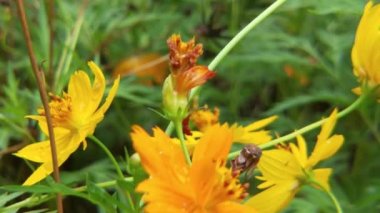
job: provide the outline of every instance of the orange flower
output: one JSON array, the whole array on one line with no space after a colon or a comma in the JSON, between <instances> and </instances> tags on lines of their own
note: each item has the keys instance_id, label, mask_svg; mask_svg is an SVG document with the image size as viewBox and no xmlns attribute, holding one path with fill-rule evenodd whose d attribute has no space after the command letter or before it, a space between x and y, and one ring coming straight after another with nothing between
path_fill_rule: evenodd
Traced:
<instances>
[{"instance_id":1,"label":"orange flower","mask_svg":"<svg viewBox=\"0 0 380 213\"><path fill-rule=\"evenodd\" d=\"M169 48L169 54L170 64L173 75L177 75L176 74L187 70L193 67L196 63L199 56L203 54L203 49L202 44L196 44L195 46L195 40L193 37L190 41L186 42L182 42L180 35L176 34L174 34L167 40L167 44Z\"/></svg>"},{"instance_id":2,"label":"orange flower","mask_svg":"<svg viewBox=\"0 0 380 213\"><path fill-rule=\"evenodd\" d=\"M136 190L143 193L143 199L146 203L145 212L156 212L163 209L167 212L200 212L204 213L211 212L255 212L255 210L239 203L247 196L245 191L245 187L239 183L238 177L233 175L230 169L225 167L226 159L232 143L232 131L225 125L215 125L206 131L199 143L195 147L192 160L192 165L187 164L180 147L170 142L171 140L163 131L158 128L153 128L153 137L149 136L142 128L135 126L133 129L132 137L134 148L141 157L141 161L143 166L151 177L139 184Z\"/></svg>"},{"instance_id":3,"label":"orange flower","mask_svg":"<svg viewBox=\"0 0 380 213\"><path fill-rule=\"evenodd\" d=\"M195 44L194 38L187 42L182 42L180 36L175 34L170 37L167 42L170 52L169 56L170 62L171 74L166 79L163 86L163 103L166 115L172 120L176 119L181 120L187 116L188 98L189 93L192 88L202 85L209 79L215 76L215 73L211 71L205 66L196 65L197 59L203 52L201 44Z\"/></svg>"}]
</instances>

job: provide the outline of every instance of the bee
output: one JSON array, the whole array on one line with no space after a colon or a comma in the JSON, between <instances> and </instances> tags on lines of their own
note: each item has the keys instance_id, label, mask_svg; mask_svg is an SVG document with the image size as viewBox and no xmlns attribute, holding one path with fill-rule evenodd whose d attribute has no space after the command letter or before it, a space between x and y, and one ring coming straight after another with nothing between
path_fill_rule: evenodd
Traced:
<instances>
[{"instance_id":1,"label":"bee","mask_svg":"<svg viewBox=\"0 0 380 213\"><path fill-rule=\"evenodd\" d=\"M240 174L244 172L249 176L251 176L259 161L262 154L262 150L257 146L253 144L248 144L242 149L240 153L235 159L231 160L232 172L235 174Z\"/></svg>"}]
</instances>

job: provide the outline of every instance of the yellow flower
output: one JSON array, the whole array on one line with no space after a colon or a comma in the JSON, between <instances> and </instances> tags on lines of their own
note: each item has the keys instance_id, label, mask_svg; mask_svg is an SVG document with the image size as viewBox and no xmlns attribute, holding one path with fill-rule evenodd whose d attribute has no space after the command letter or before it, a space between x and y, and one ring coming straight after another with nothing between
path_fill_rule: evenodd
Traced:
<instances>
[{"instance_id":1,"label":"yellow flower","mask_svg":"<svg viewBox=\"0 0 380 213\"><path fill-rule=\"evenodd\" d=\"M363 86L375 87L380 84L380 4L374 5L373 1L369 1L365 7L363 15L359 23L356 34L355 41L353 47L351 56L353 65L353 71L355 75ZM361 88L355 88L353 92L360 94L361 92Z\"/></svg>"},{"instance_id":2,"label":"yellow flower","mask_svg":"<svg viewBox=\"0 0 380 213\"><path fill-rule=\"evenodd\" d=\"M259 162L258 167L261 171L262 177L257 177L264 182L257 187L265 190L259 193L248 200L246 204L253 206L260 212L270 213L271 212L277 212L288 204L303 184L309 184L321 190L330 191L328 180L332 172L332 168L313 169L319 162L330 157L336 153L343 143L343 135L334 135L330 137L336 121L337 111L335 110L324 124L319 135L313 151L309 158L307 154L307 144L302 136L297 136L297 146L294 144L290 144L290 150L279 149L264 151Z\"/></svg>"},{"instance_id":3,"label":"yellow flower","mask_svg":"<svg viewBox=\"0 0 380 213\"><path fill-rule=\"evenodd\" d=\"M153 136L149 136L142 128L135 126L131 135L136 152L140 155L142 164L144 168L151 177L139 184L136 190L143 193L143 199L146 203L145 212L157 212L164 211L170 213L183 213L232 212L238 213L243 212L255 212L255 210L240 203L247 195L245 191L246 187L240 184L237 176L232 174L231 170L225 167L228 153L232 143L232 131L225 125L215 125L206 131L199 142L195 147L192 159L192 165L187 164L180 147L170 142L171 139L159 128L153 128Z\"/></svg>"},{"instance_id":4,"label":"yellow flower","mask_svg":"<svg viewBox=\"0 0 380 213\"><path fill-rule=\"evenodd\" d=\"M85 138L89 135L93 134L97 124L102 120L114 97L118 88L119 82L119 78L116 79L103 105L99 107L104 94L106 82L103 74L99 67L93 62L88 63L95 77L95 79L92 85L89 76L83 71L77 71L71 77L68 87L68 92L63 94L63 97L51 96L51 100L49 104L56 143L57 152L57 156L59 167L83 142L83 149L87 148ZM49 140L40 142L29 145L14 154L19 157L42 164L41 166L37 168L29 178L25 181L23 185L31 185L37 183L53 172ZM40 108L39 115L31 115L27 117L38 121L40 128L47 136L48 134L46 119L44 110Z\"/></svg>"},{"instance_id":5,"label":"yellow flower","mask_svg":"<svg viewBox=\"0 0 380 213\"><path fill-rule=\"evenodd\" d=\"M194 111L190 114L190 120L194 123L198 130L202 131L203 132L209 127L219 122L219 116L220 112L218 108L216 107L215 107L212 112L207 106L204 107Z\"/></svg>"},{"instance_id":6,"label":"yellow flower","mask_svg":"<svg viewBox=\"0 0 380 213\"><path fill-rule=\"evenodd\" d=\"M246 144L250 143L258 145L266 142L270 141L272 137L270 136L269 131L263 130L261 129L268 125L278 118L276 116L272 116L258 121L253 122L246 126L243 126L236 123L230 127L233 133L233 142L243 143ZM213 111L212 111L206 107L197 110L191 113L190 119L195 125L199 131L192 131L192 135L188 136L187 134L186 137L187 141L191 144L195 144L195 141L197 141L207 129L216 124L219 123L219 109L215 107Z\"/></svg>"}]
</instances>

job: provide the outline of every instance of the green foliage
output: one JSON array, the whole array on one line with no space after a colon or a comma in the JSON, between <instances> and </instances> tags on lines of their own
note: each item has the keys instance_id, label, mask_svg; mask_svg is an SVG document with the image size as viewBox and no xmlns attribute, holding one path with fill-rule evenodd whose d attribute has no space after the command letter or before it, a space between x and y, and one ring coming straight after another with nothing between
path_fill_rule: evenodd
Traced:
<instances>
[{"instance_id":1,"label":"green foliage","mask_svg":"<svg viewBox=\"0 0 380 213\"><path fill-rule=\"evenodd\" d=\"M356 28L366 0L357 1L349 0L288 0L284 5L245 37L216 68L217 76L202 88L199 103L220 107L222 121L245 123L275 114L280 118L270 127L280 136L326 116L334 108L343 109L357 98L350 90L358 85L353 75L350 55ZM31 69L14 1L6 1L0 8L0 182L13 185L0 186L0 210L26 199L34 199L34 206L22 205L8 211L50 212L54 203L52 194L59 192L68 197L66 211L75 212L90 207L100 212L142 212L141 195L133 190L146 176L140 165L131 162L129 156L133 151L129 135L132 125L137 124L149 129L154 126L166 127L168 123L153 110L161 111L161 85L148 86L141 84L136 76L129 75L121 80L116 100L95 133L109 148L119 161L123 158L124 171L133 181L117 179L110 162L104 160L105 156L93 143L89 143L86 152L78 151L61 167L63 184L58 184L47 181L31 187L18 186L30 173L25 163L11 155L12 147L33 142L41 138L37 125L27 120L24 116L37 113L36 109L41 106L34 77ZM55 84L48 83L48 90L61 94L72 73L79 69L88 70L86 64L87 60L95 60L103 69L108 80L116 65L122 60L133 56L151 53L167 54L166 39L173 33L180 33L185 41L195 35L204 46L205 51L202 64L207 65L232 37L263 10L273 2L268 0L214 1L154 1L150 0L112 1L94 0L83 6L81 1L55 1L53 71L55 78ZM379 212L380 188L380 162L377 157L380 150L380 135L379 131L380 109L376 101L370 101L347 117L340 120L335 131L345 136L345 145L335 158L325 162L329 167L333 167L332 187L347 212ZM44 69L46 79L54 78L48 73L49 49L49 31L46 1L25 1L26 10L34 48L39 65ZM332 203L326 195L315 189L305 187L285 212L333 212ZM317 130L305 136L313 147ZM110 180L115 180L111 186L98 185ZM85 190L76 188L84 185Z\"/></svg>"}]
</instances>

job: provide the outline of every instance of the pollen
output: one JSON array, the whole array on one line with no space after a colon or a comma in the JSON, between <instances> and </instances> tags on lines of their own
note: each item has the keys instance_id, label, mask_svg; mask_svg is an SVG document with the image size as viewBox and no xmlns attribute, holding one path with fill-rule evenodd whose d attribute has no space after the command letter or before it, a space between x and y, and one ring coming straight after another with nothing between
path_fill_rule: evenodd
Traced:
<instances>
[{"instance_id":1,"label":"pollen","mask_svg":"<svg viewBox=\"0 0 380 213\"><path fill-rule=\"evenodd\" d=\"M220 112L218 108L215 107L213 110L211 110L206 106L202 108L195 111L191 113L190 120L194 123L197 128L198 129L203 132L204 131L209 127L219 122L219 116Z\"/></svg>"},{"instance_id":2,"label":"pollen","mask_svg":"<svg viewBox=\"0 0 380 213\"><path fill-rule=\"evenodd\" d=\"M233 175L231 169L227 169L226 167L221 167L217 169L219 170L218 171L221 183L221 188L224 192L221 193L223 197L224 197L228 200L234 200L238 201L242 200L242 198L246 197L246 192L247 188L246 185L240 183L239 178L238 180L239 177Z\"/></svg>"},{"instance_id":3,"label":"pollen","mask_svg":"<svg viewBox=\"0 0 380 213\"><path fill-rule=\"evenodd\" d=\"M49 95L51 100L49 103L49 107L51 115L52 121L52 123L54 127L63 126L67 126L69 121L70 121L72 109L72 104L71 97L66 93L63 94L63 97L60 97L51 93ZM43 109L39 109L38 111L40 115L45 115L45 111Z\"/></svg>"}]
</instances>

